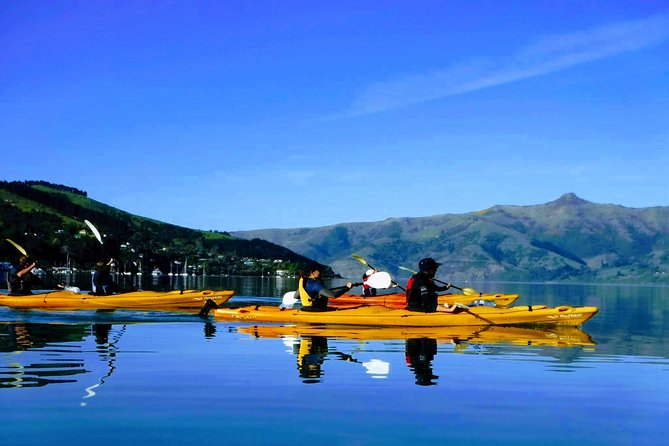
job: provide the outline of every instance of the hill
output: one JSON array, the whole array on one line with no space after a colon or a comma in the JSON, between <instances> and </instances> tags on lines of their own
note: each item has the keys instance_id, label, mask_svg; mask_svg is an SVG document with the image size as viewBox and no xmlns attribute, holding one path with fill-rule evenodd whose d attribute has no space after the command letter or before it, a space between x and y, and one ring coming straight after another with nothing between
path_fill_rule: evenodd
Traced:
<instances>
[{"instance_id":1,"label":"hill","mask_svg":"<svg viewBox=\"0 0 669 446\"><path fill-rule=\"evenodd\" d=\"M443 263L438 275L454 281L475 280L632 282L669 282L669 207L631 208L610 204L597 204L582 199L571 193L545 204L529 206L500 205L480 211L463 214L447 214L418 218L394 218L372 223L346 223L317 228L275 229L233 232L233 235L244 238L257 237L271 241L327 264L342 275L355 276L362 273L362 266L350 257L353 252L361 255L373 265L399 275L404 275L397 266L414 268L420 258L430 256Z\"/></svg>"},{"instance_id":2,"label":"hill","mask_svg":"<svg viewBox=\"0 0 669 446\"><path fill-rule=\"evenodd\" d=\"M194 273L206 266L207 273L256 274L272 272L278 269L293 271L309 259L286 248L258 238L240 239L225 232L194 230L153 220L128 213L88 198L87 193L70 187L41 181L9 182L0 181L0 233L3 239L7 238L17 242L32 254L51 265L64 265L68 263L84 268L90 268L102 254L113 256L125 263L138 264L146 271L158 267L164 272L170 271L174 261L188 261ZM13 246L3 241L0 245L0 259L13 260L18 255ZM103 248L84 223L85 218L90 221L105 235Z\"/></svg>"}]
</instances>

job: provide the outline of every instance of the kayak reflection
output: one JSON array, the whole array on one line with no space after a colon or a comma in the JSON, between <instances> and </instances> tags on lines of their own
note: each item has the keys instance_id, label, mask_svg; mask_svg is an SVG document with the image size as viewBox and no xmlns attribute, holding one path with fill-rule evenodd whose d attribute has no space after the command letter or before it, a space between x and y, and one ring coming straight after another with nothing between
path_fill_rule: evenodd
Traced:
<instances>
[{"instance_id":1,"label":"kayak reflection","mask_svg":"<svg viewBox=\"0 0 669 446\"><path fill-rule=\"evenodd\" d=\"M453 352L464 353L470 346L479 353L481 345L506 343L512 345L546 347L577 347L588 348L596 345L595 341L586 333L575 327L559 327L541 328L492 326L482 327L455 327L425 328L397 327L387 328L354 326L298 325L250 325L237 327L237 331L261 338L281 338L284 342L297 357L297 366L300 378L306 383L319 383L322 378L325 359L336 359L361 364L372 377L383 378L389 374L391 364L380 359L373 359L364 362L356 358L356 353L348 354L335 350L328 346L328 340L387 341L404 340L405 363L414 374L416 385L427 386L437 384L439 376L433 372L433 361L437 353L439 344L453 345Z\"/></svg>"},{"instance_id":2,"label":"kayak reflection","mask_svg":"<svg viewBox=\"0 0 669 446\"><path fill-rule=\"evenodd\" d=\"M485 344L508 343L518 345L551 346L560 347L587 346L595 346L596 343L589 334L576 327L566 326L544 327L539 328L514 326L465 326L443 327L387 327L343 326L305 324L285 324L283 325L262 325L240 326L237 331L258 337L269 338L323 336L329 338L349 339L362 341L381 340L403 340L415 338L434 338L440 343L450 343ZM459 348L466 348L466 344L462 344Z\"/></svg>"}]
</instances>

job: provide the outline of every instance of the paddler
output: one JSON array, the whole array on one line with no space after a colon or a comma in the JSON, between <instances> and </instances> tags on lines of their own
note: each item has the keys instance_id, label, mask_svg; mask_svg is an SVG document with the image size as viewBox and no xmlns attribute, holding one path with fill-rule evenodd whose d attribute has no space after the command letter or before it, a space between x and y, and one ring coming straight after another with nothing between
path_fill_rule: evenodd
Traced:
<instances>
[{"instance_id":1,"label":"paddler","mask_svg":"<svg viewBox=\"0 0 669 446\"><path fill-rule=\"evenodd\" d=\"M8 294L12 296L32 295L32 284L35 283L45 288L52 288L52 285L47 283L34 274L33 270L38 267L37 262L25 255L24 255L19 258L18 266L13 266L9 271L7 276ZM56 287L62 289L64 285L56 284Z\"/></svg>"},{"instance_id":2,"label":"paddler","mask_svg":"<svg viewBox=\"0 0 669 446\"><path fill-rule=\"evenodd\" d=\"M370 276L371 276L377 272L375 269L369 269L363 274L362 278L363 294L365 296L376 296L376 288L371 287L367 282Z\"/></svg>"},{"instance_id":3,"label":"paddler","mask_svg":"<svg viewBox=\"0 0 669 446\"><path fill-rule=\"evenodd\" d=\"M307 267L304 272L300 277L298 281L298 289L297 294L300 298L303 310L308 311L326 311L330 310L327 306L329 298L336 298L348 292L353 286L352 282L348 282L345 287L338 291L334 292L324 286L320 279L323 267L316 262L312 262Z\"/></svg>"},{"instance_id":4,"label":"paddler","mask_svg":"<svg viewBox=\"0 0 669 446\"><path fill-rule=\"evenodd\" d=\"M439 286L434 283L434 277L440 264L436 262L433 258L424 258L419 263L419 272L413 275L408 281L406 286L407 310L425 312L453 312L458 308L456 304L452 306L438 304L438 297L437 292L448 290L452 286L448 283L444 286Z\"/></svg>"},{"instance_id":5,"label":"paddler","mask_svg":"<svg viewBox=\"0 0 669 446\"><path fill-rule=\"evenodd\" d=\"M107 262L105 259L98 261L92 275L92 294L97 295L111 295L120 291L120 289L112 277L111 271L111 267L116 261L111 257Z\"/></svg>"}]
</instances>

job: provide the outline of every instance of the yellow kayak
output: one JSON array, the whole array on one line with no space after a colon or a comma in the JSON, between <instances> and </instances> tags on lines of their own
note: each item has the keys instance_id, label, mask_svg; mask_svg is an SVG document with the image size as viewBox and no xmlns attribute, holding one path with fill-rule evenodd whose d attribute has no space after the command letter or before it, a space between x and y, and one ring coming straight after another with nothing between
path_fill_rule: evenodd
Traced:
<instances>
[{"instance_id":1,"label":"yellow kayak","mask_svg":"<svg viewBox=\"0 0 669 446\"><path fill-rule=\"evenodd\" d=\"M404 308L406 305L406 297L404 293L394 293L385 295L369 296L345 294L335 299L330 299L329 304L333 306L352 305L380 305L397 308ZM519 294L488 294L483 293L474 295L454 294L443 294L438 296L438 303L451 305L455 303L460 303L467 306L477 300L494 301L498 307L505 307L511 305L519 298Z\"/></svg>"},{"instance_id":2,"label":"yellow kayak","mask_svg":"<svg viewBox=\"0 0 669 446\"><path fill-rule=\"evenodd\" d=\"M495 343L508 343L518 345L553 346L557 347L578 346L592 346L597 345L588 334L576 327L570 326L550 326L538 328L532 328L513 326L490 326L432 327L385 327L329 326L300 324L298 325L252 325L239 327L237 331L259 338L306 337L320 336L330 338L347 339L363 341L384 340L402 340L426 337L433 338L442 343L457 343L462 342L490 344Z\"/></svg>"},{"instance_id":3,"label":"yellow kayak","mask_svg":"<svg viewBox=\"0 0 669 446\"><path fill-rule=\"evenodd\" d=\"M339 309L333 308L328 311L306 311L302 309L283 309L273 306L261 306L257 305L238 308L221 308L214 310L214 316L219 319L244 321L310 323L350 325L428 327L499 325L530 324L554 324L578 326L584 323L596 314L598 310L596 307L572 307L568 306L548 307L544 305L522 306L501 308L482 306L463 309L455 313L445 313L441 312L427 313L417 312L380 306L365 306Z\"/></svg>"},{"instance_id":4,"label":"yellow kayak","mask_svg":"<svg viewBox=\"0 0 669 446\"><path fill-rule=\"evenodd\" d=\"M203 291L195 290L184 290L182 291L140 291L102 296L66 291L59 291L21 296L0 295L0 305L21 309L66 310L95 310L116 309L197 312L203 309L208 300L219 306L228 301L235 293L231 290L207 290Z\"/></svg>"}]
</instances>

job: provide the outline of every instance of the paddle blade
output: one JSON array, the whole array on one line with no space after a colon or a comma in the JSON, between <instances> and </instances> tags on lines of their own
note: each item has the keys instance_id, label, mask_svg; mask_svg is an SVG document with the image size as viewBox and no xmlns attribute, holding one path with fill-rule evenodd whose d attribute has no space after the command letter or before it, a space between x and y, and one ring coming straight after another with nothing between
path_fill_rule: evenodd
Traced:
<instances>
[{"instance_id":1,"label":"paddle blade","mask_svg":"<svg viewBox=\"0 0 669 446\"><path fill-rule=\"evenodd\" d=\"M355 254L352 254L352 257L364 265L369 266L366 260L360 256Z\"/></svg>"},{"instance_id":2,"label":"paddle blade","mask_svg":"<svg viewBox=\"0 0 669 446\"><path fill-rule=\"evenodd\" d=\"M26 251L23 247L12 240L10 239L6 239L6 241L13 245L19 252L25 256L27 256L28 255Z\"/></svg>"},{"instance_id":3,"label":"paddle blade","mask_svg":"<svg viewBox=\"0 0 669 446\"><path fill-rule=\"evenodd\" d=\"M103 244L103 241L100 233L96 227L89 221L88 220L84 220L85 224L89 227L96 238L99 242L101 244Z\"/></svg>"},{"instance_id":4,"label":"paddle blade","mask_svg":"<svg viewBox=\"0 0 669 446\"><path fill-rule=\"evenodd\" d=\"M464 295L471 296L478 296L482 293L479 293L477 290L470 288L463 288L462 291Z\"/></svg>"},{"instance_id":5,"label":"paddle blade","mask_svg":"<svg viewBox=\"0 0 669 446\"><path fill-rule=\"evenodd\" d=\"M297 297L296 298L297 292L295 291L290 291L292 292L288 292L283 295L282 302L281 306L285 308L291 308L294 304L298 302Z\"/></svg>"},{"instance_id":6,"label":"paddle blade","mask_svg":"<svg viewBox=\"0 0 669 446\"><path fill-rule=\"evenodd\" d=\"M366 284L373 288L382 289L386 288L390 288L393 282L391 277L389 273L381 271L373 274L367 279Z\"/></svg>"}]
</instances>

